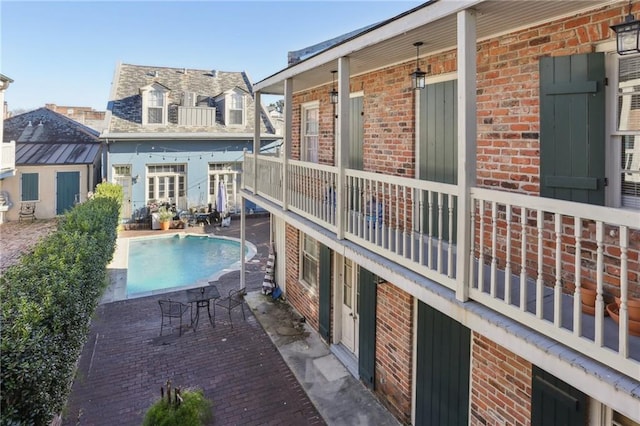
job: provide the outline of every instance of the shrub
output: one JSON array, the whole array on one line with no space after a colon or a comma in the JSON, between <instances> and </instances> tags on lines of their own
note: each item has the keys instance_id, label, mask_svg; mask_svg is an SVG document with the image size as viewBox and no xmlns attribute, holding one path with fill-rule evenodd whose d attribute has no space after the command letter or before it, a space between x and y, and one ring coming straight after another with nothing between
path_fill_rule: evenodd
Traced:
<instances>
[{"instance_id":1,"label":"shrub","mask_svg":"<svg viewBox=\"0 0 640 426\"><path fill-rule=\"evenodd\" d=\"M211 402L204 397L202 390L196 389L181 391L182 402L178 405L172 401L170 402L165 398L161 398L152 405L147 412L143 422L143 426L199 426L205 424L211 419Z\"/></svg>"},{"instance_id":2,"label":"shrub","mask_svg":"<svg viewBox=\"0 0 640 426\"><path fill-rule=\"evenodd\" d=\"M0 343L0 424L48 424L55 414L60 412L68 397L77 359L85 341L91 318L106 283L106 267L112 258L116 243L119 203L116 190L105 185L95 197L73 208L59 221L57 230L37 244L31 253L24 255L17 264L7 269L0 278L0 321L2 328Z\"/></svg>"}]
</instances>

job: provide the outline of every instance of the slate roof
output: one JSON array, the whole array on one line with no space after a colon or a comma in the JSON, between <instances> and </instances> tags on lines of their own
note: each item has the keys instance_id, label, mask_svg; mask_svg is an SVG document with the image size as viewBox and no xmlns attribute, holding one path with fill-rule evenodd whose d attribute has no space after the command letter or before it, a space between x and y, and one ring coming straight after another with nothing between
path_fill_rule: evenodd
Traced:
<instances>
[{"instance_id":1,"label":"slate roof","mask_svg":"<svg viewBox=\"0 0 640 426\"><path fill-rule=\"evenodd\" d=\"M102 150L98 132L84 125L46 108L41 108L11 117L4 121L4 141L16 140L16 165L50 165L93 164Z\"/></svg>"},{"instance_id":2,"label":"slate roof","mask_svg":"<svg viewBox=\"0 0 640 426\"><path fill-rule=\"evenodd\" d=\"M243 134L252 134L254 122L254 99L252 85L244 72L232 72L124 64L119 64L116 69L108 110L109 122L107 130L103 136L109 138L109 133L114 134L128 133L135 134L206 133ZM219 120L212 126L187 126L178 124L174 117L185 92L194 92L199 101L208 102L213 106L214 98L228 91L237 88L247 93L245 125L240 127L236 126L227 127ZM161 125L142 126L142 101L140 89L156 82L169 89L169 123ZM263 110L263 114L261 133L276 133Z\"/></svg>"}]
</instances>

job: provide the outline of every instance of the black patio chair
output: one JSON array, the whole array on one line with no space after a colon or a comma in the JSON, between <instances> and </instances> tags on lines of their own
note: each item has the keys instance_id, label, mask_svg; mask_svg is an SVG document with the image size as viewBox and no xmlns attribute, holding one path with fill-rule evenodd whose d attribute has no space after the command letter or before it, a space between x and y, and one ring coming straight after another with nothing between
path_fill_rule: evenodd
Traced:
<instances>
[{"instance_id":1,"label":"black patio chair","mask_svg":"<svg viewBox=\"0 0 640 426\"><path fill-rule=\"evenodd\" d=\"M244 289L233 290L232 288L229 292L227 297L222 298L215 300L214 311L214 322L215 320L215 306L227 309L229 317L229 321L233 328L233 324L231 318L231 313L234 308L240 307L242 311L243 318L246 322L246 317L244 311Z\"/></svg>"},{"instance_id":2,"label":"black patio chair","mask_svg":"<svg viewBox=\"0 0 640 426\"><path fill-rule=\"evenodd\" d=\"M185 313L186 312L191 309L191 306L177 301L165 300L158 300L159 303L162 317L161 322L161 329L160 336L162 336L163 326L164 328L165 318L169 319L168 320L169 324L171 324L172 318L178 318L180 327L179 328L179 334L181 337L182 331L182 318Z\"/></svg>"}]
</instances>

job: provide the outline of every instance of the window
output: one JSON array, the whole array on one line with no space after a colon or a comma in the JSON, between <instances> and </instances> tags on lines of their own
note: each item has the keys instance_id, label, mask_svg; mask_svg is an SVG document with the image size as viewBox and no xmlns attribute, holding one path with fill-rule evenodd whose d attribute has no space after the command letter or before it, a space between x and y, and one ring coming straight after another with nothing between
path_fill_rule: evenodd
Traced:
<instances>
[{"instance_id":1,"label":"window","mask_svg":"<svg viewBox=\"0 0 640 426\"><path fill-rule=\"evenodd\" d=\"M39 199L39 177L38 173L22 173L22 201L35 201Z\"/></svg>"},{"instance_id":2,"label":"window","mask_svg":"<svg viewBox=\"0 0 640 426\"><path fill-rule=\"evenodd\" d=\"M301 246L302 244L301 257L301 280L305 283L314 288L317 288L318 278L318 257L319 257L317 241L305 234L302 234L302 239Z\"/></svg>"},{"instance_id":3,"label":"window","mask_svg":"<svg viewBox=\"0 0 640 426\"><path fill-rule=\"evenodd\" d=\"M615 89L615 113L616 119L614 133L611 137L612 149L614 153L619 151L620 155L616 157L613 170L617 172L613 184L616 194L619 194L619 205L623 207L640 208L640 55L624 56L612 55L617 66Z\"/></svg>"},{"instance_id":4,"label":"window","mask_svg":"<svg viewBox=\"0 0 640 426\"><path fill-rule=\"evenodd\" d=\"M145 125L149 124L154 125L167 123L168 112L167 103L168 89L164 86L158 83L154 83L139 90L142 98L142 124Z\"/></svg>"},{"instance_id":5,"label":"window","mask_svg":"<svg viewBox=\"0 0 640 426\"><path fill-rule=\"evenodd\" d=\"M319 104L316 102L302 105L301 114L302 114L301 121L301 159L304 161L318 163L318 150L319 128Z\"/></svg>"},{"instance_id":6,"label":"window","mask_svg":"<svg viewBox=\"0 0 640 426\"><path fill-rule=\"evenodd\" d=\"M238 211L237 189L239 184L238 179L241 168L241 163L209 163L209 202L219 210L218 205L218 195L220 188L220 182L222 182L226 191L226 206L225 211L234 212Z\"/></svg>"},{"instance_id":7,"label":"window","mask_svg":"<svg viewBox=\"0 0 640 426\"><path fill-rule=\"evenodd\" d=\"M244 98L243 94L239 93L232 93L230 97L229 108L229 116L228 125L244 125Z\"/></svg>"},{"instance_id":8,"label":"window","mask_svg":"<svg viewBox=\"0 0 640 426\"><path fill-rule=\"evenodd\" d=\"M186 187L186 166L181 164L168 164L166 165L152 165L148 166L147 189L147 200L153 200L164 201L178 204L178 198L185 197Z\"/></svg>"},{"instance_id":9,"label":"window","mask_svg":"<svg viewBox=\"0 0 640 426\"><path fill-rule=\"evenodd\" d=\"M147 112L147 124L163 124L163 103L164 105L163 93L155 90L150 92L149 92Z\"/></svg>"}]
</instances>

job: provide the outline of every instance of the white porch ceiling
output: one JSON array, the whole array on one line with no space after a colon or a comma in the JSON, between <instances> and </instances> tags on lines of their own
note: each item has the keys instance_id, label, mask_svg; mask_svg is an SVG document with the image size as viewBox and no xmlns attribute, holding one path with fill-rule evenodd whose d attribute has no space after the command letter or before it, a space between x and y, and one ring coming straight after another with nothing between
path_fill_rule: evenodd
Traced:
<instances>
[{"instance_id":1,"label":"white porch ceiling","mask_svg":"<svg viewBox=\"0 0 640 426\"><path fill-rule=\"evenodd\" d=\"M415 60L416 49L412 44L420 40L424 43L420 50L421 57L456 48L457 12L466 9L474 9L477 17L477 36L479 41L499 35L535 26L549 20L556 19L569 18L585 11L601 8L617 3L624 5L627 1L561 0L440 0L424 4L412 10L392 18L353 38L349 39L266 78L254 85L254 89L264 94L284 94L284 79L293 78L293 92L305 90L325 84L329 84L332 80L331 70L337 70L337 59L347 55L350 59L351 76L355 76L394 64Z\"/></svg>"}]
</instances>

